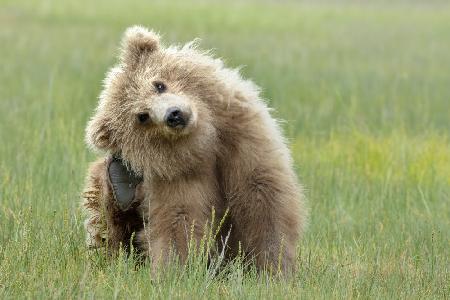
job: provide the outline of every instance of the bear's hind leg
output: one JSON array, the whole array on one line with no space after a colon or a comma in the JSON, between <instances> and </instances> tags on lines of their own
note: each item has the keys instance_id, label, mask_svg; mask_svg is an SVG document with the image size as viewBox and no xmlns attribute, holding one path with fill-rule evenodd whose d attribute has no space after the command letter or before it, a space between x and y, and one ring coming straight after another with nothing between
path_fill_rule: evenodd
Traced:
<instances>
[{"instance_id":1,"label":"bear's hind leg","mask_svg":"<svg viewBox=\"0 0 450 300\"><path fill-rule=\"evenodd\" d=\"M83 194L83 198L82 206L87 211L88 217L85 222L85 228L87 232L87 238L86 240L88 247L93 248L107 247L110 253L115 253L121 245L127 249L130 244L133 233L139 230L143 227L144 222L139 209L139 201L125 211L121 210L114 197L110 181L108 179L108 167L111 162L111 158L101 158L91 164ZM143 197L136 193L136 197ZM139 192L140 187L136 188Z\"/></svg>"}]
</instances>

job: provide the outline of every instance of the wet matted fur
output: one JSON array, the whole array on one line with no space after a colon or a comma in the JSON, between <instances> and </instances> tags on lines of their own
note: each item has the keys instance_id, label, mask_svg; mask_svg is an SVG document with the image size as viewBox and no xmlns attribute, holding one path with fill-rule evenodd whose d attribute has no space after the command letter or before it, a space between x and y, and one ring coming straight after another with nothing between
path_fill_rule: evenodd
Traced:
<instances>
[{"instance_id":1,"label":"wet matted fur","mask_svg":"<svg viewBox=\"0 0 450 300\"><path fill-rule=\"evenodd\" d=\"M107 156L119 155L133 171L144 177L139 190L142 195L141 203L128 211L122 212L115 205L106 177L107 162L103 158L91 165L84 195L84 204L89 214L86 224L89 246L99 246L106 244L113 252L121 244L129 244L132 231L136 231L138 249L151 258L155 267L163 262L166 253L172 248L182 261L186 259L190 237L197 241L203 237L205 224L210 223L213 209L218 220L227 209L228 217L225 233L231 228L228 246L230 253L235 253L239 241L244 252L254 258L258 268L279 266L284 273L295 266L296 246L306 225L307 212L302 191L292 167L292 160L279 126L260 96L258 87L252 81L243 79L237 70L226 68L221 60L197 49L194 42L181 47L163 47L157 34L137 25L128 29L123 38L119 62L107 75L96 112L88 124L86 132L86 141L92 149L103 151ZM178 107L184 115L189 115L183 128L171 128L165 122L165 116L171 107ZM149 122L140 122L138 116L144 112L149 115Z\"/></svg>"}]
</instances>

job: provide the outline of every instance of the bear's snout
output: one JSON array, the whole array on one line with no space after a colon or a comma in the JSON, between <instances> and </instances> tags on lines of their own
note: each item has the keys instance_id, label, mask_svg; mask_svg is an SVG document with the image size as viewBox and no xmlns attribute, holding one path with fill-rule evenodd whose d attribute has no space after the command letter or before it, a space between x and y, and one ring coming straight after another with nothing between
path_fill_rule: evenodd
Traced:
<instances>
[{"instance_id":1,"label":"bear's snout","mask_svg":"<svg viewBox=\"0 0 450 300\"><path fill-rule=\"evenodd\" d=\"M190 116L190 112L183 112L180 108L176 107L171 107L167 109L164 119L166 125L172 128L183 128L188 124Z\"/></svg>"}]
</instances>

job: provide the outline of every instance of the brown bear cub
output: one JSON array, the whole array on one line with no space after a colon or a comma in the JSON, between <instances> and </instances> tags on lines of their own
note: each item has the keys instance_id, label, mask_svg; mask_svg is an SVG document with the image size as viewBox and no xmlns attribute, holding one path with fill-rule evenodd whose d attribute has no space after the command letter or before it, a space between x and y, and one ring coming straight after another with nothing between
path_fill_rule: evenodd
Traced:
<instances>
[{"instance_id":1,"label":"brown bear cub","mask_svg":"<svg viewBox=\"0 0 450 300\"><path fill-rule=\"evenodd\" d=\"M95 247L107 246L111 252L129 244L135 232L135 247L150 258L154 267L164 263L170 250L183 261L187 258L189 240L199 242L204 236L205 225L211 224L213 218L218 221L227 212L221 233L228 236L227 253L237 253L237 247L254 260L259 270L278 268L287 273L295 267L296 245L305 226L307 214L301 188L292 167L292 159L277 122L271 116L254 83L241 77L238 71L226 68L221 60L213 58L206 52L198 51L193 42L181 47L163 47L155 33L139 26L127 29L123 39L119 62L107 75L96 111L86 128L86 141L91 148L104 151L105 157L92 164L88 175L83 204L89 215L86 224L88 246Z\"/></svg>"}]
</instances>

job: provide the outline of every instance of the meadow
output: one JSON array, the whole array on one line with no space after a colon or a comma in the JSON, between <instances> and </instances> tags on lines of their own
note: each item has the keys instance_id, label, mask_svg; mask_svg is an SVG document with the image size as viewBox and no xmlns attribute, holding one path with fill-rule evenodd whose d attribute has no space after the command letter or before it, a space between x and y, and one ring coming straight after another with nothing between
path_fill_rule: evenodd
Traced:
<instances>
[{"instance_id":1,"label":"meadow","mask_svg":"<svg viewBox=\"0 0 450 300\"><path fill-rule=\"evenodd\" d=\"M112 0L24 1L0 0L0 299L92 298L172 298L195 299L361 298L450 299L450 5L443 2L400 1L396 3L285 1L124 1ZM230 265L226 273L215 275L207 271L204 264L194 264L186 268L174 267L160 277L151 279L148 267L136 268L134 262L123 255L111 261L103 252L92 253L86 250L80 196L87 165L96 157L84 145L84 128L96 104L105 72L114 64L121 35L125 28L134 24L142 24L160 31L166 44L183 43L198 37L202 39L201 46L224 58L228 66L242 67L242 72L263 88L263 96L274 109L274 115L281 119L292 150L298 176L305 187L311 212L310 225L298 248L298 272L290 279L280 280L245 272L239 263Z\"/></svg>"}]
</instances>

